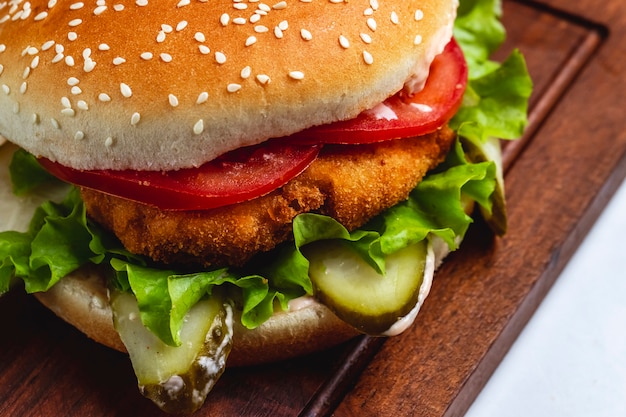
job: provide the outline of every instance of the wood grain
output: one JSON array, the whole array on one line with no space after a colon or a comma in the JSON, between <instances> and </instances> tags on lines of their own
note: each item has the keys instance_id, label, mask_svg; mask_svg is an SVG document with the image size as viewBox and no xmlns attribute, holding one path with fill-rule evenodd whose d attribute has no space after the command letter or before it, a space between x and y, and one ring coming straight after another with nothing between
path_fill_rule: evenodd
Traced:
<instances>
[{"instance_id":1,"label":"wood grain","mask_svg":"<svg viewBox=\"0 0 626 417\"><path fill-rule=\"evenodd\" d=\"M415 327L401 336L388 340L362 337L329 351L296 360L264 366L228 370L197 416L312 416L316 415L355 416L462 416L553 283L626 174L626 81L623 57L626 53L626 3L620 0L606 2L551 0L543 3L505 1L504 14L509 37L499 56L505 56L514 46L523 50L536 85L532 103L531 124L525 139L505 146L506 176L511 227L505 239L494 239L481 222L474 225L463 248L450 257L439 274ZM97 345L63 323L25 294L16 292L0 299L0 316L4 319L0 339L0 416L161 416L151 403L140 396L127 357Z\"/></svg>"}]
</instances>

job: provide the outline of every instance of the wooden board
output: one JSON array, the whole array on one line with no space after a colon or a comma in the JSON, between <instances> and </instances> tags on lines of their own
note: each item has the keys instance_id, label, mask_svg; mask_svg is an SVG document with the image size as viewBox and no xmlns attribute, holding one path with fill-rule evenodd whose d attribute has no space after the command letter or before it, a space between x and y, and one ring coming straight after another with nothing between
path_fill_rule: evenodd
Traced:
<instances>
[{"instance_id":1,"label":"wooden board","mask_svg":"<svg viewBox=\"0 0 626 417\"><path fill-rule=\"evenodd\" d=\"M505 238L495 241L480 222L473 226L464 247L450 257L439 274L415 327L399 337L386 340L361 337L333 350L297 360L265 366L227 370L198 416L305 416L320 415L351 416L460 416L466 411L626 174L626 70L622 57L626 55L626 3L621 0L603 2L551 0L544 3L505 1L504 12L509 38L500 56L517 46L525 53L536 87L532 101L531 126L524 140L507 145L505 159L511 230ZM159 416L153 405L138 394L129 361L123 355L92 343L24 294L12 293L0 300L0 416L50 416L69 415L92 416Z\"/></svg>"}]
</instances>

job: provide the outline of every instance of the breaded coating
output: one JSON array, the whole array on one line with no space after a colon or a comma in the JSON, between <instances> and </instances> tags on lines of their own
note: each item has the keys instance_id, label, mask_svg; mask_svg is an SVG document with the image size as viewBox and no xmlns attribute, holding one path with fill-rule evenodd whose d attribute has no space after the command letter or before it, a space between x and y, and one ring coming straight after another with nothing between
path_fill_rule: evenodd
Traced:
<instances>
[{"instance_id":1,"label":"breaded coating","mask_svg":"<svg viewBox=\"0 0 626 417\"><path fill-rule=\"evenodd\" d=\"M419 182L425 173L443 160L454 139L454 132L446 127L434 133L425 136L360 145L326 145L317 159L301 174L282 187L266 195L246 202L204 211L162 211L157 208L87 189L81 190L90 217L117 235L128 250L134 253L146 255L158 262L172 265L241 266L257 253L270 250L280 243L292 238L292 219L300 213L314 212L332 216L350 230L360 227L377 214L407 198L409 193Z\"/></svg>"}]
</instances>

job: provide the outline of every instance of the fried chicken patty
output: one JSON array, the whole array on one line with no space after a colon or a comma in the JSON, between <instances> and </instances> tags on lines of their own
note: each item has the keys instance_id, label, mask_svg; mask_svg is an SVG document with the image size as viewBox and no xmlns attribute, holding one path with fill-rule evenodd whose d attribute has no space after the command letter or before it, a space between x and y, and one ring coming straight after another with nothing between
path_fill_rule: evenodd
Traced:
<instances>
[{"instance_id":1,"label":"fried chicken patty","mask_svg":"<svg viewBox=\"0 0 626 417\"><path fill-rule=\"evenodd\" d=\"M359 145L326 145L316 160L301 174L270 194L248 201L224 207L202 211L163 211L157 208L88 189L82 189L81 193L90 217L114 233L129 251L147 256L158 262L172 265L241 266L257 253L270 250L280 243L292 238L292 219L297 215L308 211L332 216L350 230L360 227L379 213L405 199L425 174L443 160L454 139L454 132L445 126L435 133L418 137Z\"/></svg>"}]
</instances>

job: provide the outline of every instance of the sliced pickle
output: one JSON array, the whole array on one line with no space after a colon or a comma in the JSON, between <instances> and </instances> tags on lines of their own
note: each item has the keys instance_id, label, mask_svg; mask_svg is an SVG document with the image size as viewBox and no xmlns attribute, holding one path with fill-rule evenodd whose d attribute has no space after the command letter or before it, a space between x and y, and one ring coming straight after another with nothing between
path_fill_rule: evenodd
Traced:
<instances>
[{"instance_id":1,"label":"sliced pickle","mask_svg":"<svg viewBox=\"0 0 626 417\"><path fill-rule=\"evenodd\" d=\"M151 400L163 410L170 413L190 413L198 409L204 402L205 398L225 369L226 360L232 345L233 313L231 305L224 302L216 296L201 301L190 310L186 317L180 335L182 343L179 347L172 347L164 343L143 326L135 297L128 293L113 291L111 295L111 306L113 311L114 325L127 349L136 375L141 393Z\"/></svg>"},{"instance_id":2,"label":"sliced pickle","mask_svg":"<svg viewBox=\"0 0 626 417\"><path fill-rule=\"evenodd\" d=\"M386 271L384 275L378 273L344 242L339 240L330 240L307 245L303 250L310 263L309 273L319 300L327 306L340 318L362 332L372 335L381 335L388 331L393 325L412 311L417 304L426 266L427 246L425 242L414 244L391 255L386 258Z\"/></svg>"}]
</instances>

